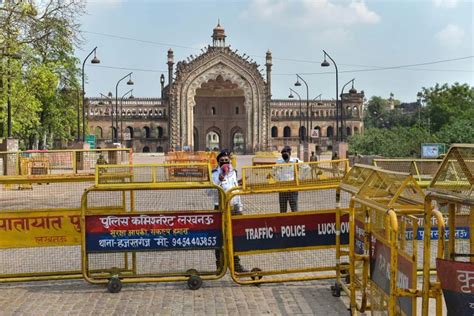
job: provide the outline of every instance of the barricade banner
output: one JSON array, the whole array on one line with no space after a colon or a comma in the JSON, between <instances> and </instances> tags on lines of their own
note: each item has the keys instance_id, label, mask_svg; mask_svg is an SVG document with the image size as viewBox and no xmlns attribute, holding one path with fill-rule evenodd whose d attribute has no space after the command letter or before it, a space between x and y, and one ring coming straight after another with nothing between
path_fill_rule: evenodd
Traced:
<instances>
[{"instance_id":1,"label":"barricade banner","mask_svg":"<svg viewBox=\"0 0 474 316\"><path fill-rule=\"evenodd\" d=\"M37 247L50 247L63 246L80 245L81 241L80 228L80 210L73 210L69 211L56 211L14 212L0 213L0 249L18 248Z\"/></svg>"},{"instance_id":2,"label":"barricade banner","mask_svg":"<svg viewBox=\"0 0 474 316\"><path fill-rule=\"evenodd\" d=\"M221 213L182 213L168 213L164 214L116 215L86 215L86 252L129 251L134 250L141 251L177 249L217 249L222 247L222 218Z\"/></svg>"},{"instance_id":3,"label":"barricade banner","mask_svg":"<svg viewBox=\"0 0 474 316\"><path fill-rule=\"evenodd\" d=\"M455 232L455 239L470 239L470 231L469 227L456 227ZM438 228L436 227L432 227L430 233L431 240L437 240L439 239L439 235ZM424 229L425 228L421 227L417 229L417 233L416 238L418 240L423 240L424 238ZM406 240L412 240L414 236L413 235L413 230L411 229L407 229L405 233L406 235ZM445 228L445 240L449 240L449 228Z\"/></svg>"},{"instance_id":4,"label":"barricade banner","mask_svg":"<svg viewBox=\"0 0 474 316\"><path fill-rule=\"evenodd\" d=\"M390 295L391 256L391 250L386 241L376 237L372 233L370 241L370 279L388 295ZM397 276L397 288L402 289L407 289L414 288L415 286L413 275L414 275L416 267L415 262L398 253L397 259L398 263ZM411 315L415 314L414 310L413 297L398 297L398 304L405 315Z\"/></svg>"},{"instance_id":5,"label":"barricade banner","mask_svg":"<svg viewBox=\"0 0 474 316\"><path fill-rule=\"evenodd\" d=\"M365 230L364 223L360 220L356 218L355 221L355 253L358 254L364 254L365 244Z\"/></svg>"},{"instance_id":6,"label":"barricade banner","mask_svg":"<svg viewBox=\"0 0 474 316\"><path fill-rule=\"evenodd\" d=\"M261 251L294 248L309 248L333 246L336 244L336 214L333 212L323 213L300 212L296 213L276 214L252 215L232 218L233 244L235 253L251 251ZM348 215L344 215L341 220L341 244L348 244L349 232Z\"/></svg>"},{"instance_id":7,"label":"barricade banner","mask_svg":"<svg viewBox=\"0 0 474 316\"><path fill-rule=\"evenodd\" d=\"M437 266L438 276L440 280L448 313L448 315L472 315L474 312L474 264L466 262L459 262L441 259L437 259L436 264Z\"/></svg>"}]
</instances>

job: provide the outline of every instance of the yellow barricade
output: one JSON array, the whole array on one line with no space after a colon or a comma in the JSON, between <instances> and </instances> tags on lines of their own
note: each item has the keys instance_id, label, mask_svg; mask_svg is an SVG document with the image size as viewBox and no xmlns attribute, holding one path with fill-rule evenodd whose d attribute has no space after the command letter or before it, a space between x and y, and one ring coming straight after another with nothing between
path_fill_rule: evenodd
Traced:
<instances>
[{"instance_id":1,"label":"yellow barricade","mask_svg":"<svg viewBox=\"0 0 474 316\"><path fill-rule=\"evenodd\" d=\"M421 187L426 188L435 175L438 168L442 161L441 159L374 159L373 161L374 165L383 169L391 171L399 172L403 172L411 174Z\"/></svg>"},{"instance_id":2,"label":"yellow barricade","mask_svg":"<svg viewBox=\"0 0 474 316\"><path fill-rule=\"evenodd\" d=\"M125 166L126 170L132 170L129 183L101 184L85 191L82 201L82 250L83 276L89 282L95 284L108 284L109 292L119 292L123 283L186 281L190 289L198 289L204 280L214 280L222 277L226 272L223 210L224 192L210 182L208 177L210 170L206 171L207 181L197 182L169 182L152 181L160 178L149 174L161 170L163 175L167 174L168 168L181 168L183 164L173 165ZM115 168L110 166L98 166L99 177ZM207 164L186 164L188 168L201 168ZM142 178L137 178L138 173Z\"/></svg>"},{"instance_id":3,"label":"yellow barricade","mask_svg":"<svg viewBox=\"0 0 474 316\"><path fill-rule=\"evenodd\" d=\"M3 176L0 176L0 254L2 261L0 268L0 282L80 278L82 276L80 247L81 241L80 226L81 198L85 189L94 185L95 176L93 169L100 157L105 162L130 163L131 155L130 150L88 150L5 152L0 153L0 159L3 165ZM79 158L80 167L75 158Z\"/></svg>"},{"instance_id":4,"label":"yellow barricade","mask_svg":"<svg viewBox=\"0 0 474 316\"><path fill-rule=\"evenodd\" d=\"M98 165L96 172L96 186L108 185L106 186L128 184L141 184L141 185L165 183L179 183L194 182L209 183L212 178L210 166L208 163L192 163L188 162L186 163L142 164L126 165Z\"/></svg>"},{"instance_id":5,"label":"yellow barricade","mask_svg":"<svg viewBox=\"0 0 474 316\"><path fill-rule=\"evenodd\" d=\"M25 176L9 177L0 177L0 187L9 186L13 188L20 188L24 186L30 186L33 190L0 190L0 256L2 260L0 267L0 282L26 281L81 278L81 255L80 246L81 242L80 223L81 198L84 190L94 184L94 177L90 175L65 178L53 175L47 175L47 178L37 179L29 179Z\"/></svg>"},{"instance_id":6,"label":"yellow barricade","mask_svg":"<svg viewBox=\"0 0 474 316\"><path fill-rule=\"evenodd\" d=\"M353 194L350 204L349 276L343 281L344 274L342 270L348 267L342 265L333 292L337 297L341 289L350 295L352 313L369 311L376 312L388 311L389 315L403 314L408 315L416 315L417 305L416 298L426 295L440 300L441 294L433 287L428 285L426 292L418 286L417 267L421 257L430 259L429 248L422 248L418 236L424 232L419 230L419 224L426 220L429 225L436 224L441 244L444 239L444 221L441 213L434 209L428 218L424 212L424 193L411 175L405 173L391 172L375 167L355 165L341 182L341 190ZM430 271L430 260L420 263L425 267ZM341 250L342 255L346 252Z\"/></svg>"},{"instance_id":7,"label":"yellow barricade","mask_svg":"<svg viewBox=\"0 0 474 316\"><path fill-rule=\"evenodd\" d=\"M437 288L438 291L443 291L448 315L467 315L472 314L472 310L474 279L474 190L474 144L455 144L449 150L427 190L425 205L427 216L431 214L431 205L435 202L448 220L447 239L447 248L443 242L438 242L436 266L438 272L436 280L430 279L427 267L424 267L424 292L429 287ZM430 314L430 303L428 298L425 294L423 301L422 311L424 316ZM425 225L425 234L438 233L431 231L430 225ZM425 248L429 249L433 245L425 239ZM439 308L440 302L436 301L437 313Z\"/></svg>"},{"instance_id":8,"label":"yellow barricade","mask_svg":"<svg viewBox=\"0 0 474 316\"><path fill-rule=\"evenodd\" d=\"M348 244L348 225L347 218L349 195L337 195L338 177L342 177L346 169L334 170L331 165L319 164L319 167L327 169L330 179L311 177L311 164L301 163L298 164L282 164L270 166L243 167L243 187L233 189L226 194L226 205L228 214L226 227L229 267L233 280L240 284L251 284L334 278L336 267L335 252L339 244ZM332 161L333 166L345 165L347 161ZM269 182L268 174L272 175L274 182ZM341 213L347 216L335 216Z\"/></svg>"},{"instance_id":9,"label":"yellow barricade","mask_svg":"<svg viewBox=\"0 0 474 316\"><path fill-rule=\"evenodd\" d=\"M35 150L12 152L0 152L0 176L39 175L46 174L46 169L48 174L64 175L81 174L94 174L95 168L98 160L108 164L133 164L133 154L131 149L120 149L112 148L110 149L78 150Z\"/></svg>"}]
</instances>

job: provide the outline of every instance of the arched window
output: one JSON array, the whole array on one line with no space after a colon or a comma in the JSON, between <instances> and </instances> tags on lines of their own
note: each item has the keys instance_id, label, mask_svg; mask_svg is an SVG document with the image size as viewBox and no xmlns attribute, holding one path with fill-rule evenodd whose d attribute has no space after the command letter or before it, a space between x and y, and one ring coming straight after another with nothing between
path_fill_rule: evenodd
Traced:
<instances>
[{"instance_id":1,"label":"arched window","mask_svg":"<svg viewBox=\"0 0 474 316\"><path fill-rule=\"evenodd\" d=\"M278 128L275 126L273 126L271 130L271 137L278 137Z\"/></svg>"},{"instance_id":2,"label":"arched window","mask_svg":"<svg viewBox=\"0 0 474 316\"><path fill-rule=\"evenodd\" d=\"M306 140L306 128L305 126L301 126L299 129L299 135L300 139L304 140L305 138Z\"/></svg>"},{"instance_id":3,"label":"arched window","mask_svg":"<svg viewBox=\"0 0 474 316\"><path fill-rule=\"evenodd\" d=\"M100 139L103 138L103 131L101 127L97 126L96 128L95 126L95 134L96 138Z\"/></svg>"},{"instance_id":4,"label":"arched window","mask_svg":"<svg viewBox=\"0 0 474 316\"><path fill-rule=\"evenodd\" d=\"M283 132L283 137L291 137L291 131L290 127L286 126L285 125Z\"/></svg>"},{"instance_id":5,"label":"arched window","mask_svg":"<svg viewBox=\"0 0 474 316\"><path fill-rule=\"evenodd\" d=\"M346 127L346 132L347 136L351 136L352 135L352 131L351 127Z\"/></svg>"},{"instance_id":6,"label":"arched window","mask_svg":"<svg viewBox=\"0 0 474 316\"><path fill-rule=\"evenodd\" d=\"M150 148L147 146L143 147L143 148L142 152L145 153L149 153L150 152Z\"/></svg>"},{"instance_id":7,"label":"arched window","mask_svg":"<svg viewBox=\"0 0 474 316\"><path fill-rule=\"evenodd\" d=\"M232 146L232 151L236 153L243 153L244 151L244 136L242 132L238 131L239 132L234 133L233 137Z\"/></svg>"},{"instance_id":8,"label":"arched window","mask_svg":"<svg viewBox=\"0 0 474 316\"><path fill-rule=\"evenodd\" d=\"M212 115L216 115L216 108L214 107L211 108L211 113Z\"/></svg>"},{"instance_id":9,"label":"arched window","mask_svg":"<svg viewBox=\"0 0 474 316\"><path fill-rule=\"evenodd\" d=\"M149 138L151 137L150 128L147 126L146 125L143 129L143 135L146 137L144 138Z\"/></svg>"},{"instance_id":10,"label":"arched window","mask_svg":"<svg viewBox=\"0 0 474 316\"><path fill-rule=\"evenodd\" d=\"M115 139L117 138L117 129L114 127L113 127L109 128L109 130L108 137L111 138L111 137Z\"/></svg>"},{"instance_id":11,"label":"arched window","mask_svg":"<svg viewBox=\"0 0 474 316\"><path fill-rule=\"evenodd\" d=\"M159 146L158 146L156 151L160 153L163 152L163 147Z\"/></svg>"},{"instance_id":12,"label":"arched window","mask_svg":"<svg viewBox=\"0 0 474 316\"><path fill-rule=\"evenodd\" d=\"M238 116L239 112L239 107L236 107L235 110L235 114L237 114Z\"/></svg>"},{"instance_id":13,"label":"arched window","mask_svg":"<svg viewBox=\"0 0 474 316\"><path fill-rule=\"evenodd\" d=\"M163 128L159 126L160 127L157 127L158 138L162 138L163 136Z\"/></svg>"},{"instance_id":14,"label":"arched window","mask_svg":"<svg viewBox=\"0 0 474 316\"><path fill-rule=\"evenodd\" d=\"M327 129L327 137L333 137L333 127L331 126L330 125Z\"/></svg>"},{"instance_id":15,"label":"arched window","mask_svg":"<svg viewBox=\"0 0 474 316\"><path fill-rule=\"evenodd\" d=\"M129 134L130 135L130 139L133 139L134 135L133 130L133 128L129 126L125 129L125 132Z\"/></svg>"}]
</instances>

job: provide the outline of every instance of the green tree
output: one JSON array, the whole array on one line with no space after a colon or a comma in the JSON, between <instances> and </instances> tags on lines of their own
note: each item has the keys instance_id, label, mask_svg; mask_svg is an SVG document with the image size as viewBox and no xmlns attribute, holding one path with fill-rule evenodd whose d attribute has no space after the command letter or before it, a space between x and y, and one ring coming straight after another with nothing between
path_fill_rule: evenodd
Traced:
<instances>
[{"instance_id":1,"label":"green tree","mask_svg":"<svg viewBox=\"0 0 474 316\"><path fill-rule=\"evenodd\" d=\"M447 84L441 85L437 84L433 87L429 88L423 88L421 94L426 106L426 110L423 114L422 119L426 124L431 132L435 133L441 130L444 126L453 124L458 120L467 120L474 121L474 88L466 84L456 83L450 86Z\"/></svg>"},{"instance_id":2,"label":"green tree","mask_svg":"<svg viewBox=\"0 0 474 316\"><path fill-rule=\"evenodd\" d=\"M450 124L444 125L441 129L436 135L440 142L448 144L457 143L474 143L474 126L473 119L456 119Z\"/></svg>"},{"instance_id":3,"label":"green tree","mask_svg":"<svg viewBox=\"0 0 474 316\"><path fill-rule=\"evenodd\" d=\"M374 128L366 129L363 135L361 134L354 135L349 138L349 147L351 152L356 152L363 155L378 155L386 157L420 157L421 144L425 142L434 142L438 139L433 135L429 135L428 131L414 127L395 127L391 129L382 129Z\"/></svg>"},{"instance_id":4,"label":"green tree","mask_svg":"<svg viewBox=\"0 0 474 316\"><path fill-rule=\"evenodd\" d=\"M71 131L75 131L74 125L76 114L74 110L77 104L78 74L78 61L74 56L74 47L80 44L78 18L84 11L85 2L81 0L69 0L25 1L6 1L0 9L0 26L3 31L0 35L0 49L3 53L1 60L2 88L7 81L11 86L9 93L3 88L0 93L1 109L5 107L7 96L10 96L13 112L13 136L20 138L22 147L28 148L37 145L42 148L55 137L63 139L72 139ZM7 57L13 53L22 55L21 61L14 61ZM62 91L66 83L73 88ZM0 118L4 123L6 119L3 114Z\"/></svg>"}]
</instances>

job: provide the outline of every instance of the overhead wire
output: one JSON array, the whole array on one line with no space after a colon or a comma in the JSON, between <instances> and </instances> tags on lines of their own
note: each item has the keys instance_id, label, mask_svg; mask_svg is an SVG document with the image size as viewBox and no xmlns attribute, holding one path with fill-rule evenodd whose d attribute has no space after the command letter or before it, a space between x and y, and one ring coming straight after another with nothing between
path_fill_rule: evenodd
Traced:
<instances>
[{"instance_id":1,"label":"overhead wire","mask_svg":"<svg viewBox=\"0 0 474 316\"><path fill-rule=\"evenodd\" d=\"M470 73L474 72L473 70L449 69L428 69L412 68L414 67L421 66L444 63L474 58L474 54L469 56L426 62L403 65L389 66L373 66L367 65L341 64L338 65L353 67L365 67L366 69L343 70L338 73L354 73L401 69L402 70L422 71L441 72L461 72ZM162 46L183 48L185 49L200 50L200 48L193 47L169 43L160 42L148 40L144 40L130 37L104 33L87 31L83 31L83 33L109 37L119 39L139 42ZM89 65L89 66L113 69L139 71L143 72L166 73L166 70L158 70L134 68L99 65ZM273 57L274 60L278 60L295 62L306 63L319 64L320 61L286 58ZM298 73L302 75L322 75L335 73L332 71L325 71L323 72L316 72ZM273 73L273 75L278 76L294 75L294 73ZM255 55L246 55L248 56L258 58L265 58L265 56Z\"/></svg>"}]
</instances>

